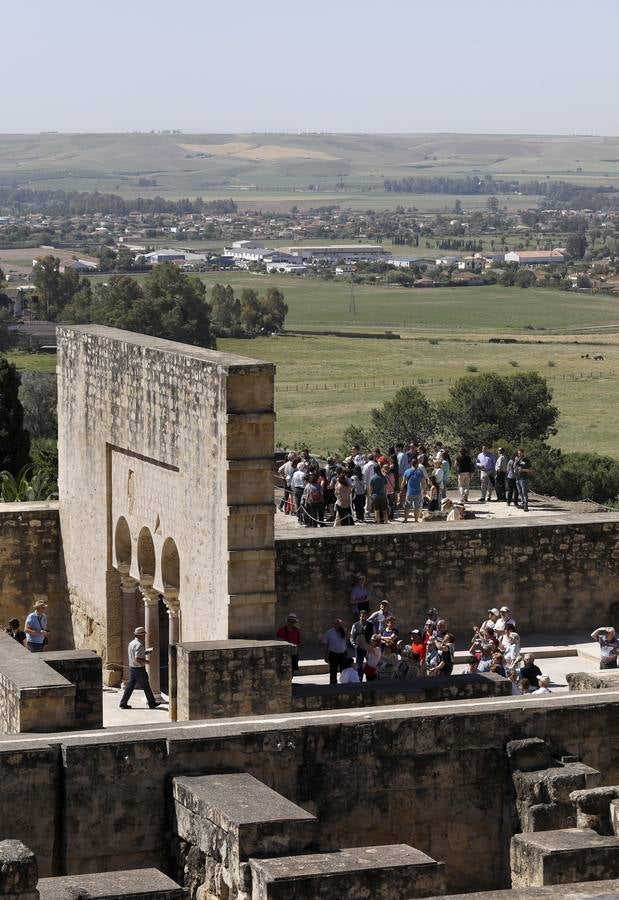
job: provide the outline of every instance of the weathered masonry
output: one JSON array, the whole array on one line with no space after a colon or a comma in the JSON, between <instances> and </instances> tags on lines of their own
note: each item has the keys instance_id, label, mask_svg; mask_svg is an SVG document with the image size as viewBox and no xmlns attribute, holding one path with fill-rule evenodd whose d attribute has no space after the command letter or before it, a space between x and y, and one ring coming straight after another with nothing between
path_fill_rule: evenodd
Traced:
<instances>
[{"instance_id":1,"label":"weathered masonry","mask_svg":"<svg viewBox=\"0 0 619 900\"><path fill-rule=\"evenodd\" d=\"M273 634L274 602L273 502L271 476L274 425L273 394L274 367L270 364L98 326L58 328L59 490L62 539L75 646L92 648L103 656L106 681L120 683L125 649L136 625L144 621L154 650L151 668L152 687L158 691L157 673L168 643Z\"/></svg>"},{"instance_id":2,"label":"weathered masonry","mask_svg":"<svg viewBox=\"0 0 619 900\"><path fill-rule=\"evenodd\" d=\"M489 522L431 523L397 531L364 525L346 529L304 529L303 537L281 537L276 539L278 622L292 610L301 618L305 640L317 639L334 616L349 617L353 573L367 574L375 603L386 597L402 621L422 621L429 606L448 607L450 628L460 635L469 633L485 609L505 604L513 611L520 631L537 631L547 628L590 631L596 623L619 619L617 580L619 560L619 517L616 512L603 514L532 517L514 522Z\"/></svg>"}]
</instances>

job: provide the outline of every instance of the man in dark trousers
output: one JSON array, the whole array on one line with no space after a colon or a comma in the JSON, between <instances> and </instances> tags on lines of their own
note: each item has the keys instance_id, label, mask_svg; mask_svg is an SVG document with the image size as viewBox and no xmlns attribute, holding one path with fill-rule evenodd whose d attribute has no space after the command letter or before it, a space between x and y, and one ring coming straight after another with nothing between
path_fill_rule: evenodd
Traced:
<instances>
[{"instance_id":1,"label":"man in dark trousers","mask_svg":"<svg viewBox=\"0 0 619 900\"><path fill-rule=\"evenodd\" d=\"M136 686L143 689L149 708L154 709L161 704L156 700L150 686L148 674L145 667L147 660L147 654L151 652L150 648L146 650L143 640L146 634L145 628L140 626L135 629L134 633L135 637L128 645L128 662L130 674L129 680L119 705L121 709L131 708L128 702Z\"/></svg>"}]
</instances>

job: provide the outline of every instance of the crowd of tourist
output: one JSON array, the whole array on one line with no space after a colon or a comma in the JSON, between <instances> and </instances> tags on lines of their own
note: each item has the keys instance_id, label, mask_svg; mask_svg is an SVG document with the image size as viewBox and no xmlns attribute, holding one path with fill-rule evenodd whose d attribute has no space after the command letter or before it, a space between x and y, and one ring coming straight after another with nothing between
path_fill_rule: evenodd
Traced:
<instances>
[{"instance_id":1,"label":"crowd of tourist","mask_svg":"<svg viewBox=\"0 0 619 900\"><path fill-rule=\"evenodd\" d=\"M283 496L279 505L282 512L296 516L299 524L307 527L346 526L373 521L379 525L395 521L397 509L403 511L402 521L406 523L412 510L414 522L435 516L439 511L450 521L464 518L473 476L478 472L480 480L480 503L500 501L528 511L530 463L522 447L509 457L500 446L497 453L483 444L474 460L467 448L461 447L454 458L442 442L436 442L431 453L424 445L412 441L406 447L399 443L383 452L379 447L365 454L355 445L345 459L330 455L324 464L312 456L306 447L298 454L291 452L278 470L283 485ZM452 470L457 480L459 498L455 502L446 496Z\"/></svg>"},{"instance_id":2,"label":"crowd of tourist","mask_svg":"<svg viewBox=\"0 0 619 900\"><path fill-rule=\"evenodd\" d=\"M448 619L434 607L427 611L425 622L407 632L400 629L399 620L387 599L383 599L375 611L370 612L370 598L366 575L360 574L355 577L350 597L352 625L346 626L342 618L336 618L322 638L331 684L343 683L347 684L389 679L408 679L421 676L431 677L452 675L454 671L455 637L449 627ZM534 653L523 652L515 621L507 606L489 608L484 620L475 628L468 644L466 666L460 674L494 673L512 681L512 696L550 693L550 677L542 673L536 663ZM590 637L599 644L601 653L600 669L617 668L619 640L613 627L609 626L595 630ZM277 631L277 637L293 645L293 673L299 670L300 623L296 614L289 614L285 625Z\"/></svg>"}]
</instances>

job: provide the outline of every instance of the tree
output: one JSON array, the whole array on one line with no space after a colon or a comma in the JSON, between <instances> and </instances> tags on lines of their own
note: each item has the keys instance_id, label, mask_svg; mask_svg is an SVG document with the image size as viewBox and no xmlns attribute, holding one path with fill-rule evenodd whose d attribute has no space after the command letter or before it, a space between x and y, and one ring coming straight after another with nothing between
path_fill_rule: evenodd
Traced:
<instances>
[{"instance_id":1,"label":"tree","mask_svg":"<svg viewBox=\"0 0 619 900\"><path fill-rule=\"evenodd\" d=\"M144 281L142 295L127 312L125 328L154 336L208 348L214 346L214 340L210 331L210 309L206 300L206 288L198 278L186 276L177 266L170 262L165 262L156 266Z\"/></svg>"},{"instance_id":2,"label":"tree","mask_svg":"<svg viewBox=\"0 0 619 900\"><path fill-rule=\"evenodd\" d=\"M7 357L0 357L0 470L5 470L15 475L29 462L30 437L24 426L24 411L19 398L20 378L14 365L8 362Z\"/></svg>"},{"instance_id":3,"label":"tree","mask_svg":"<svg viewBox=\"0 0 619 900\"><path fill-rule=\"evenodd\" d=\"M262 330L269 333L278 332L282 330L288 310L288 306L285 302L283 292L276 288L272 287L267 289L266 296L261 302L263 314Z\"/></svg>"},{"instance_id":4,"label":"tree","mask_svg":"<svg viewBox=\"0 0 619 900\"><path fill-rule=\"evenodd\" d=\"M492 195L487 198L486 207L489 213L493 215L497 214L499 210L499 202L497 196Z\"/></svg>"},{"instance_id":5,"label":"tree","mask_svg":"<svg viewBox=\"0 0 619 900\"><path fill-rule=\"evenodd\" d=\"M217 283L211 288L209 296L211 311L211 323L214 333L218 336L233 336L239 334L241 330L241 303L235 296L231 285L224 286Z\"/></svg>"},{"instance_id":6,"label":"tree","mask_svg":"<svg viewBox=\"0 0 619 900\"><path fill-rule=\"evenodd\" d=\"M24 411L24 424L32 438L55 438L57 434L57 385L55 375L44 372L24 372L21 377L21 384L19 395Z\"/></svg>"},{"instance_id":7,"label":"tree","mask_svg":"<svg viewBox=\"0 0 619 900\"><path fill-rule=\"evenodd\" d=\"M527 288L535 284L537 280L535 274L529 269L524 268L519 270L515 276L514 283L521 288Z\"/></svg>"},{"instance_id":8,"label":"tree","mask_svg":"<svg viewBox=\"0 0 619 900\"><path fill-rule=\"evenodd\" d=\"M493 444L499 440L513 444L534 440L543 440L556 432L555 423L558 417L558 409L551 403L552 393L545 379L534 371L505 376L492 373L463 377L454 384L440 410L441 423L454 434L464 446L477 447L484 443Z\"/></svg>"},{"instance_id":9,"label":"tree","mask_svg":"<svg viewBox=\"0 0 619 900\"><path fill-rule=\"evenodd\" d=\"M568 255L574 259L581 259L584 257L587 247L587 240L585 234L582 232L576 232L568 236L566 243L566 248Z\"/></svg>"},{"instance_id":10,"label":"tree","mask_svg":"<svg viewBox=\"0 0 619 900\"><path fill-rule=\"evenodd\" d=\"M66 305L70 303L85 282L79 276L75 269L70 269L63 273L59 272L60 260L56 257L49 255L37 262L34 268L34 282L37 289L37 298L34 302L36 316L55 322L60 316Z\"/></svg>"},{"instance_id":11,"label":"tree","mask_svg":"<svg viewBox=\"0 0 619 900\"><path fill-rule=\"evenodd\" d=\"M241 307L241 325L246 332L250 335L255 335L259 333L262 325L262 314L261 305L256 290L246 288L242 290L240 299Z\"/></svg>"},{"instance_id":12,"label":"tree","mask_svg":"<svg viewBox=\"0 0 619 900\"><path fill-rule=\"evenodd\" d=\"M427 442L435 435L437 426L437 417L435 408L416 386L401 387L381 408L372 409L370 413L371 424L368 434L369 442L382 446L388 446L396 443L415 439L422 442Z\"/></svg>"}]
</instances>

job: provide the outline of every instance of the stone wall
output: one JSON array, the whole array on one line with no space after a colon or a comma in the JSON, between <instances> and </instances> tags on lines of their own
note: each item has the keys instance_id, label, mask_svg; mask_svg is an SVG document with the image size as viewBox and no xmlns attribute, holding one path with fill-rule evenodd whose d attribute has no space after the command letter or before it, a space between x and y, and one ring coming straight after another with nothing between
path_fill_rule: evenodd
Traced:
<instances>
[{"instance_id":1,"label":"stone wall","mask_svg":"<svg viewBox=\"0 0 619 900\"><path fill-rule=\"evenodd\" d=\"M171 872L170 853L172 828L171 778L177 775L201 775L245 771L320 819L320 835L326 847L361 846L404 842L445 863L449 890L491 890L508 884L510 841L515 814L510 767L505 748L508 741L543 736L555 756L572 755L601 771L605 783L619 783L619 692L585 695L496 699L396 708L259 717L182 726L173 723L83 737L60 736L0 742L0 777L4 786L0 815L0 838L20 838L36 852L43 875L154 866ZM475 856L483 865L471 863L471 834L474 838Z\"/></svg>"},{"instance_id":2,"label":"stone wall","mask_svg":"<svg viewBox=\"0 0 619 900\"><path fill-rule=\"evenodd\" d=\"M63 542L76 645L93 647L103 657L108 681L117 684L130 628L123 633L123 617L135 616L135 594L121 586L120 575L161 594L171 587L179 596L181 640L216 640L253 634L272 634L274 601L273 508L270 470L273 451L273 365L99 326L58 327L59 492ZM180 565L165 568L172 548ZM238 555L253 553L251 563Z\"/></svg>"},{"instance_id":3,"label":"stone wall","mask_svg":"<svg viewBox=\"0 0 619 900\"><path fill-rule=\"evenodd\" d=\"M616 590L619 567L619 515L603 514L519 519L513 523L471 521L403 526L339 528L303 531L303 537L281 537L276 540L277 621L283 621L290 610L300 616L303 639L316 641L337 615L351 622L350 592L354 573L366 573L373 596L372 605L376 609L381 598L389 599L402 627L422 627L428 607L435 606L448 615L450 628L463 638L483 619L488 608L505 604L511 609L520 632L587 629L619 618L619 601Z\"/></svg>"},{"instance_id":4,"label":"stone wall","mask_svg":"<svg viewBox=\"0 0 619 900\"><path fill-rule=\"evenodd\" d=\"M0 504L0 626L4 626L11 617L18 617L23 627L26 615L32 610L34 597L45 596L49 604L50 648L57 649L74 646L65 578L58 508L58 502L20 503Z\"/></svg>"},{"instance_id":5,"label":"stone wall","mask_svg":"<svg viewBox=\"0 0 619 900\"><path fill-rule=\"evenodd\" d=\"M230 641L181 643L177 647L177 719L181 721L234 716L289 712L291 708L291 645L280 641L263 641L229 640Z\"/></svg>"}]
</instances>

